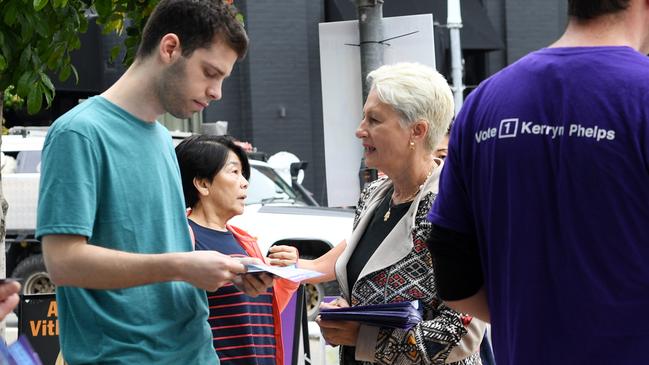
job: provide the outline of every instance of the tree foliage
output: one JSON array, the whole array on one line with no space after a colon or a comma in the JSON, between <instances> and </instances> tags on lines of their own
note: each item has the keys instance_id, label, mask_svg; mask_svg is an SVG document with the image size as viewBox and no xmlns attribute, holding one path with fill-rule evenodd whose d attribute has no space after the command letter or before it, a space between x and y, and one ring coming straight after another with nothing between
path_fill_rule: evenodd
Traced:
<instances>
[{"instance_id":1,"label":"tree foliage","mask_svg":"<svg viewBox=\"0 0 649 365\"><path fill-rule=\"evenodd\" d=\"M54 87L47 71L55 72L62 81L74 74L77 78L76 71L71 63L70 52L80 47L79 34L86 31L88 22L85 16L86 4L80 0L0 0L1 17L0 22L0 92L4 92L12 84L15 88L11 93L25 100L30 114L39 111L44 98L49 105L54 95Z\"/></svg>"},{"instance_id":2,"label":"tree foliage","mask_svg":"<svg viewBox=\"0 0 649 365\"><path fill-rule=\"evenodd\" d=\"M127 34L125 44L127 51L125 61L127 65L132 62L142 29L146 20L159 0L0 0L0 8L2 12L0 16L0 108L5 101L2 94L7 94L10 100L26 100L27 111L31 114L38 112L43 107L43 101L50 105L56 91L49 75L56 75L62 82L73 76L78 82L78 74L71 60L71 52L81 47L79 35L88 29L88 17L97 16L97 23L101 25L105 34L114 32ZM111 57L114 61L120 51L121 46L115 46L111 51Z\"/></svg>"},{"instance_id":3,"label":"tree foliage","mask_svg":"<svg viewBox=\"0 0 649 365\"><path fill-rule=\"evenodd\" d=\"M38 112L42 107L43 100L50 105L56 91L49 75L56 75L63 82L73 75L78 82L78 74L71 62L70 53L81 46L79 35L88 29L88 17L95 16L98 24L102 26L104 34L115 32L121 35L125 34L125 58L120 61L129 66L133 61L144 25L159 0L0 0L0 89L0 110L5 99L3 95L8 94L9 99L18 102L26 101L27 111L31 114ZM117 45L110 50L110 58L114 61L120 53L122 45ZM234 8L239 20L243 23L243 16ZM233 6L233 0L222 0Z\"/></svg>"}]
</instances>

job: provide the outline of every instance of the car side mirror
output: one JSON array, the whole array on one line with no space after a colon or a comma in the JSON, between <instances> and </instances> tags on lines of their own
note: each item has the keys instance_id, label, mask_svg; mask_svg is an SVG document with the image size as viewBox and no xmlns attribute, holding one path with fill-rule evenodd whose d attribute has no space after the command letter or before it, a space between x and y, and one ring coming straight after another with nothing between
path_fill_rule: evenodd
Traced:
<instances>
[{"instance_id":1,"label":"car side mirror","mask_svg":"<svg viewBox=\"0 0 649 365\"><path fill-rule=\"evenodd\" d=\"M311 193L306 190L298 181L298 175L300 170L304 170L308 166L308 162L304 161L296 162L290 164L290 172L292 185L293 189L297 191L309 205L316 206L320 205L316 202Z\"/></svg>"},{"instance_id":2,"label":"car side mirror","mask_svg":"<svg viewBox=\"0 0 649 365\"><path fill-rule=\"evenodd\" d=\"M290 171L291 179L294 185L297 181L297 178L300 171L301 170L305 170L308 165L308 162L304 161L299 161L301 162L295 162L290 164Z\"/></svg>"}]
</instances>

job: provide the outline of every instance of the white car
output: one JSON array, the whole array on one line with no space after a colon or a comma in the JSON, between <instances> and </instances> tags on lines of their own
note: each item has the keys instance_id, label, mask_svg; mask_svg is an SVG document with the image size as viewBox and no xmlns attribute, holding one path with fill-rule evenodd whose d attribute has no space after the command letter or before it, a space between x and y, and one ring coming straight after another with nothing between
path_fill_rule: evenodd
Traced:
<instances>
[{"instance_id":1,"label":"white car","mask_svg":"<svg viewBox=\"0 0 649 365\"><path fill-rule=\"evenodd\" d=\"M247 231L258 240L262 252L266 253L271 246L280 244L295 246L299 250L301 258L314 258L323 254L349 235L352 229L353 214L351 210L313 206L313 201L301 193L302 189L295 189L283 180L271 166L264 162L250 159L251 176L244 214L233 218L230 223ZM6 253L7 271L11 277L20 278L23 284L24 293L31 294L53 292L55 288L46 271L39 242L35 239L36 213L40 172L40 159L45 131L33 131L25 128L24 135L2 135L3 168L2 189L9 206L6 221ZM319 303L325 295L338 295L338 289L335 282L316 285L306 285L306 302L309 319L316 317Z\"/></svg>"}]
</instances>

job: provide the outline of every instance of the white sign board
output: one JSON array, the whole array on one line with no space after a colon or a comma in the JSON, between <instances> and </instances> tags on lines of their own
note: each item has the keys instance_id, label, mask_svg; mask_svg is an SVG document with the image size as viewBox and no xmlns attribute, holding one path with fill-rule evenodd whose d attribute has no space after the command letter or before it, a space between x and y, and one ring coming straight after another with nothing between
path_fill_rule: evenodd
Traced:
<instances>
[{"instance_id":1,"label":"white sign board","mask_svg":"<svg viewBox=\"0 0 649 365\"><path fill-rule=\"evenodd\" d=\"M328 206L356 206L360 191L359 171L363 148L354 133L360 122L362 113L362 94L358 21L319 23L320 55L322 87L325 158ZM400 62L417 62L435 68L435 56L433 34L433 18L431 14L387 18L383 18L383 27L384 39L395 38L386 42L384 49L384 64L390 64Z\"/></svg>"}]
</instances>

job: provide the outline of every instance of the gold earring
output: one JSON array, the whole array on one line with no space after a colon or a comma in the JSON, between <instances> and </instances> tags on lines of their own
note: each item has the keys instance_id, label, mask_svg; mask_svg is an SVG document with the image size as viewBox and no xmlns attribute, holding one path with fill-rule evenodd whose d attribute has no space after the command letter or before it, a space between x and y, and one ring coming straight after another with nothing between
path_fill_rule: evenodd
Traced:
<instances>
[{"instance_id":1,"label":"gold earring","mask_svg":"<svg viewBox=\"0 0 649 365\"><path fill-rule=\"evenodd\" d=\"M409 143L409 149L413 150L415 149L415 145L414 141L411 140Z\"/></svg>"}]
</instances>

